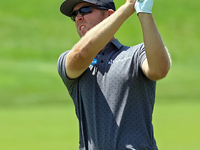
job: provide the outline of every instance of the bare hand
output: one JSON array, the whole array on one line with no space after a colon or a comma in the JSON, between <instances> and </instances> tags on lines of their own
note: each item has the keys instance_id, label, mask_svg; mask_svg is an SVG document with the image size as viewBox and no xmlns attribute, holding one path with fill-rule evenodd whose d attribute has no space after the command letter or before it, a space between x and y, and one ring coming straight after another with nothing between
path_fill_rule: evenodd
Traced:
<instances>
[{"instance_id":1,"label":"bare hand","mask_svg":"<svg viewBox=\"0 0 200 150\"><path fill-rule=\"evenodd\" d=\"M136 0L126 0L126 3L132 6L133 8L133 13L136 11L134 5L135 7Z\"/></svg>"},{"instance_id":2,"label":"bare hand","mask_svg":"<svg viewBox=\"0 0 200 150\"><path fill-rule=\"evenodd\" d=\"M134 7L136 0L126 0L126 3L131 3L133 7Z\"/></svg>"}]
</instances>

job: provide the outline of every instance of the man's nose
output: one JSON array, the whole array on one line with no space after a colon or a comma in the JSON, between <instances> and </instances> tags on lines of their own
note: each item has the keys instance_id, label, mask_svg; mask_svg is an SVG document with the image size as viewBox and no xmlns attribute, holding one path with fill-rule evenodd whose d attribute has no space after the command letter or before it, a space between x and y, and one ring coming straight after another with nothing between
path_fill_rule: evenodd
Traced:
<instances>
[{"instance_id":1,"label":"man's nose","mask_svg":"<svg viewBox=\"0 0 200 150\"><path fill-rule=\"evenodd\" d=\"M78 12L78 13L75 19L77 21L83 20L83 16Z\"/></svg>"}]
</instances>

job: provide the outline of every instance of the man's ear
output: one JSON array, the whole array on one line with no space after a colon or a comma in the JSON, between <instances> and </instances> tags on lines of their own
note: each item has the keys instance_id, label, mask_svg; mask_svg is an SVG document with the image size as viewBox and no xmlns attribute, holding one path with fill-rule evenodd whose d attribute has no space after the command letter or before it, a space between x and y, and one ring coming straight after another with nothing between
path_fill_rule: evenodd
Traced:
<instances>
[{"instance_id":1,"label":"man's ear","mask_svg":"<svg viewBox=\"0 0 200 150\"><path fill-rule=\"evenodd\" d=\"M114 12L114 10L112 9L110 9L106 12L108 12L108 16L112 15Z\"/></svg>"}]
</instances>

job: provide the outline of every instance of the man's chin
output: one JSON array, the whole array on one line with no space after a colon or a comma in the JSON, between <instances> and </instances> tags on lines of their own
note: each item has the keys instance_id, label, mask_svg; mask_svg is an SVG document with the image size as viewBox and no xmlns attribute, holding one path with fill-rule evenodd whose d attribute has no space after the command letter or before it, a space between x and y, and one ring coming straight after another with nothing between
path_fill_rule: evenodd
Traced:
<instances>
[{"instance_id":1,"label":"man's chin","mask_svg":"<svg viewBox=\"0 0 200 150\"><path fill-rule=\"evenodd\" d=\"M83 32L78 35L81 37L82 37L88 32Z\"/></svg>"}]
</instances>

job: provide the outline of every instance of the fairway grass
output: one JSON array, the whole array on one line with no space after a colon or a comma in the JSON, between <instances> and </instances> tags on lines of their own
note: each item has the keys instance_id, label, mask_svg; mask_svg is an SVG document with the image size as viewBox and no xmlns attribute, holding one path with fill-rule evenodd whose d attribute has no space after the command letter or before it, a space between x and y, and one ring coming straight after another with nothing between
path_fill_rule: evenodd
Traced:
<instances>
[{"instance_id":1,"label":"fairway grass","mask_svg":"<svg viewBox=\"0 0 200 150\"><path fill-rule=\"evenodd\" d=\"M76 118L73 104L72 104L56 105L44 105L40 106L18 107L11 107L1 108L0 111L1 122L0 123L0 149L5 150L78 150L78 123ZM200 113L200 103L191 103L185 102L177 103L173 103L158 101L155 106L155 109L153 117L153 121L155 133L155 137L157 141L157 144L160 150L189 150L187 149L198 150L199 148L199 143L200 139L199 135L200 131L200 123L199 119Z\"/></svg>"},{"instance_id":2,"label":"fairway grass","mask_svg":"<svg viewBox=\"0 0 200 150\"><path fill-rule=\"evenodd\" d=\"M155 109L153 117L155 118L153 120L155 135L159 149L162 150L198 150L200 145L199 140L200 142L200 120L198 119L200 114L200 102L190 102L188 99L188 102L184 101L183 102L179 101L178 103L176 102L159 102L155 105Z\"/></svg>"},{"instance_id":3,"label":"fairway grass","mask_svg":"<svg viewBox=\"0 0 200 150\"><path fill-rule=\"evenodd\" d=\"M0 149L3 150L70 150L68 149L74 150L78 149L78 125L72 105L54 106L50 106L44 105L46 106L22 107L14 107L4 108L0 110L0 116L1 120L0 125Z\"/></svg>"}]
</instances>

